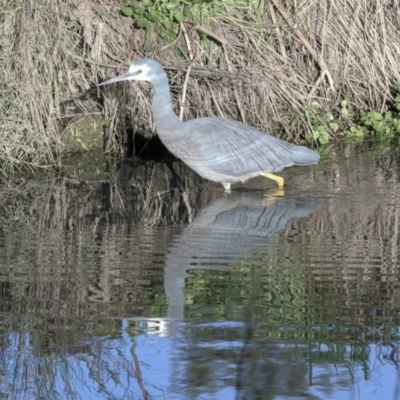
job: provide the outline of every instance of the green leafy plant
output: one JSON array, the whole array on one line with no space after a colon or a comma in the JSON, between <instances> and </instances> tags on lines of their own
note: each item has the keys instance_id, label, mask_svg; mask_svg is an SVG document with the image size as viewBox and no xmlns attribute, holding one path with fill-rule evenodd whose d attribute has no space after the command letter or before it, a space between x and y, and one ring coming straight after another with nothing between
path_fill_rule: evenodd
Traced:
<instances>
[{"instance_id":1,"label":"green leafy plant","mask_svg":"<svg viewBox=\"0 0 400 400\"><path fill-rule=\"evenodd\" d=\"M336 132L339 128L339 126L334 120L333 114L330 112L321 112L322 107L317 101L313 101L310 105L304 108L305 113L305 117L309 124L312 130L313 135L312 139L306 136L307 141L309 139L319 140L320 144L325 144L329 143L330 139L330 132ZM303 122L303 118L297 116L292 122L291 126L300 126Z\"/></svg>"},{"instance_id":2,"label":"green leafy plant","mask_svg":"<svg viewBox=\"0 0 400 400\"><path fill-rule=\"evenodd\" d=\"M364 112L366 111L361 111L360 125L364 126L374 133L378 135L388 135L392 133L392 129L396 124L396 119L393 118L392 112L388 112L383 115L378 112L374 111Z\"/></svg>"},{"instance_id":3,"label":"green leafy plant","mask_svg":"<svg viewBox=\"0 0 400 400\"><path fill-rule=\"evenodd\" d=\"M353 115L351 113L349 109L349 102L345 99L340 102L340 119L344 128L343 134L349 139L354 142L359 142L363 140L367 131L364 127L362 127L358 124L353 126L352 119Z\"/></svg>"},{"instance_id":4,"label":"green leafy plant","mask_svg":"<svg viewBox=\"0 0 400 400\"><path fill-rule=\"evenodd\" d=\"M211 0L143 0L141 1L135 1L126 7L122 8L121 13L126 16L133 18L137 27L145 30L146 32L144 47L146 49L151 39L153 30L156 26L160 28L160 34L163 39L171 41L176 37L175 28L175 24L184 21L184 6L191 6L196 4L207 3L211 2Z\"/></svg>"},{"instance_id":5,"label":"green leafy plant","mask_svg":"<svg viewBox=\"0 0 400 400\"><path fill-rule=\"evenodd\" d=\"M350 103L345 99L340 102L340 111L336 119L331 112L324 112L321 105L318 102L314 101L308 106L304 108L304 115L295 117L291 124L294 127L301 127L306 119L314 135L309 137L306 134L306 140L317 140L322 144L328 144L332 137L332 134L339 133L339 128L341 135L353 141L362 141L368 133L381 138L390 138L400 133L400 82L397 87L397 95L394 100L394 111L388 111L383 114L376 111L369 111L357 109L356 105ZM350 109L357 110L356 114L360 117L354 122L355 118Z\"/></svg>"},{"instance_id":6,"label":"green leafy plant","mask_svg":"<svg viewBox=\"0 0 400 400\"><path fill-rule=\"evenodd\" d=\"M367 132L379 137L391 137L400 133L400 82L397 86L397 95L394 100L396 111L388 111L383 114L376 111L370 111L360 110L360 120L346 132L346 136L351 138L358 137L364 137Z\"/></svg>"}]
</instances>

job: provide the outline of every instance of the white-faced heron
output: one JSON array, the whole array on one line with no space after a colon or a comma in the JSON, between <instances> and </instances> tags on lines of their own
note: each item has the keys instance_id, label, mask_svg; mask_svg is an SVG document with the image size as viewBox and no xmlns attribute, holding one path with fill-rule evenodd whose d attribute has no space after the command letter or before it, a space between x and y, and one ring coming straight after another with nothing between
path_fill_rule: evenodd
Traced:
<instances>
[{"instance_id":1,"label":"white-faced heron","mask_svg":"<svg viewBox=\"0 0 400 400\"><path fill-rule=\"evenodd\" d=\"M101 83L99 86L126 80L141 80L150 82L154 89L152 105L152 111L156 129L161 140L171 153L184 162L201 176L212 181L221 182L225 190L229 190L232 183L245 181L255 176L262 175L276 181L278 187L284 187L284 178L271 174L294 165L309 165L317 163L320 157L316 152L305 147L291 144L237 121L215 117L198 118L184 122L180 120L174 112L170 97L169 85L167 76L161 65L153 59L143 58L132 63L126 73Z\"/></svg>"}]
</instances>

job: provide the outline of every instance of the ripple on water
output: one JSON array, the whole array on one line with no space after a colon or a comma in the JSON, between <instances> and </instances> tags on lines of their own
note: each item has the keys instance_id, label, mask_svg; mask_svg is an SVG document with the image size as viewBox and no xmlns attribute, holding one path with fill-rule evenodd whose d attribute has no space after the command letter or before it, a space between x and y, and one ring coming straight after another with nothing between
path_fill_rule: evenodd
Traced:
<instances>
[{"instance_id":1,"label":"ripple on water","mask_svg":"<svg viewBox=\"0 0 400 400\"><path fill-rule=\"evenodd\" d=\"M368 145L335 149L316 167L283 171L288 185L284 193L247 189L225 194L211 186L184 187L197 179L182 164L174 163L174 170L181 178L181 187L168 185L175 181L170 169L162 164L138 164L122 167L124 176L99 186L56 179L50 184L33 184L8 199L1 212L0 249L0 333L1 357L4 367L0 381L0 393L22 397L28 393L37 398L93 398L244 399L337 398L356 396L363 399L399 397L400 292L399 287L399 157L389 149L375 155Z\"/></svg>"}]
</instances>

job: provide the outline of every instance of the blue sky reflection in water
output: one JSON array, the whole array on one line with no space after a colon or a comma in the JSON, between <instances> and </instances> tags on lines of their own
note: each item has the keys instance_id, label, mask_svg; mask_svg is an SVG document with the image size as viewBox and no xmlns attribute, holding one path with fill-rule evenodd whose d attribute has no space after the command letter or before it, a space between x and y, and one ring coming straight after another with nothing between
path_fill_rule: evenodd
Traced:
<instances>
[{"instance_id":1,"label":"blue sky reflection in water","mask_svg":"<svg viewBox=\"0 0 400 400\"><path fill-rule=\"evenodd\" d=\"M173 173L162 164L125 165L120 168L118 179L98 185L59 179L47 184L31 182L7 198L2 198L0 242L0 394L6 398L86 399L367 399L399 397L399 321L400 301L398 278L398 238L399 159L397 151L388 148L381 150L367 145L339 148L314 168L287 171L288 188L283 195L271 190L239 190L227 196L214 186L200 182L181 164L175 164ZM195 184L196 188L173 188L174 173ZM149 181L158 173L163 178L155 182Z\"/></svg>"},{"instance_id":2,"label":"blue sky reflection in water","mask_svg":"<svg viewBox=\"0 0 400 400\"><path fill-rule=\"evenodd\" d=\"M188 375L188 366L187 353L193 350L190 342L185 339L185 326L182 324L182 335L172 337L153 334L140 334L134 338L125 332L120 338L111 339L103 336L90 345L91 351L87 353L68 354L61 358L52 356L39 360L27 349L8 349L3 356L3 361L7 361L7 369L17 376L17 380L11 381L12 374L6 374L2 382L2 393L8 387L9 398L37 398L41 395L45 398L103 399L158 398L178 399L189 398L223 399L240 398L273 398L277 399L298 398L312 399L343 398L375 399L382 396L386 399L396 399L399 391L398 372L394 364L390 362L392 350L390 346L370 344L368 356L365 360L365 364L370 366L367 372L361 364L352 362L351 357L352 349L347 345L345 361L335 364L322 360L318 364L310 366L307 359L299 358L290 362L273 360L274 356L288 352L286 343L275 343L275 351L271 353L271 359L262 361L259 379L270 379L271 368L276 375L268 392L258 396L245 388L240 393L234 388L237 377L237 364L223 358L211 360L209 367L214 370L214 375L206 380L194 381ZM23 380L21 362L33 372L41 366L42 370L51 369L53 391L49 392L45 377L40 378L30 375L32 381ZM212 347L221 351L230 351L234 354L239 353L242 345L239 338L234 344L221 341ZM295 388L287 389L292 371L302 378L302 383L298 382ZM12 332L7 339L15 344L22 339ZM321 351L326 353L330 349L323 345ZM309 381L310 367L312 371L312 385ZM38 390L38 381L43 384L42 390ZM137 363L140 364L140 376L138 376ZM27 393L35 393L35 396L27 397ZM123 320L122 325L126 326L127 322ZM15 358L17 351L20 355Z\"/></svg>"}]
</instances>

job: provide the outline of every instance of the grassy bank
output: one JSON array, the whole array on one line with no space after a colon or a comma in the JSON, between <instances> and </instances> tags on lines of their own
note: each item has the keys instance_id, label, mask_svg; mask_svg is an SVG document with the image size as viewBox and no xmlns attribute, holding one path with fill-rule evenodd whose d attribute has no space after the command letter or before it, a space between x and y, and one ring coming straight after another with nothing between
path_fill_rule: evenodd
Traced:
<instances>
[{"instance_id":1,"label":"grassy bank","mask_svg":"<svg viewBox=\"0 0 400 400\"><path fill-rule=\"evenodd\" d=\"M305 138L316 143L324 143L345 136L362 137L369 132L385 136L400 129L398 111L400 100L397 85L400 81L398 28L400 24L400 7L397 2L310 0L300 3L287 0L256 0L176 1L176 7L166 15L163 3L152 9L152 0L143 1L141 15L128 0L109 2L104 0L82 1L45 0L40 2L0 0L0 163L3 171L28 163L44 165L59 163L60 155L72 149L86 150L104 143L105 151L130 152L133 132L153 132L149 103L150 90L147 85L121 85L108 88L102 94L96 87L97 83L125 70L130 61L145 55L161 61L170 75L176 110L185 119L208 115L218 115L240 120L292 141L298 141Z\"/></svg>"}]
</instances>

